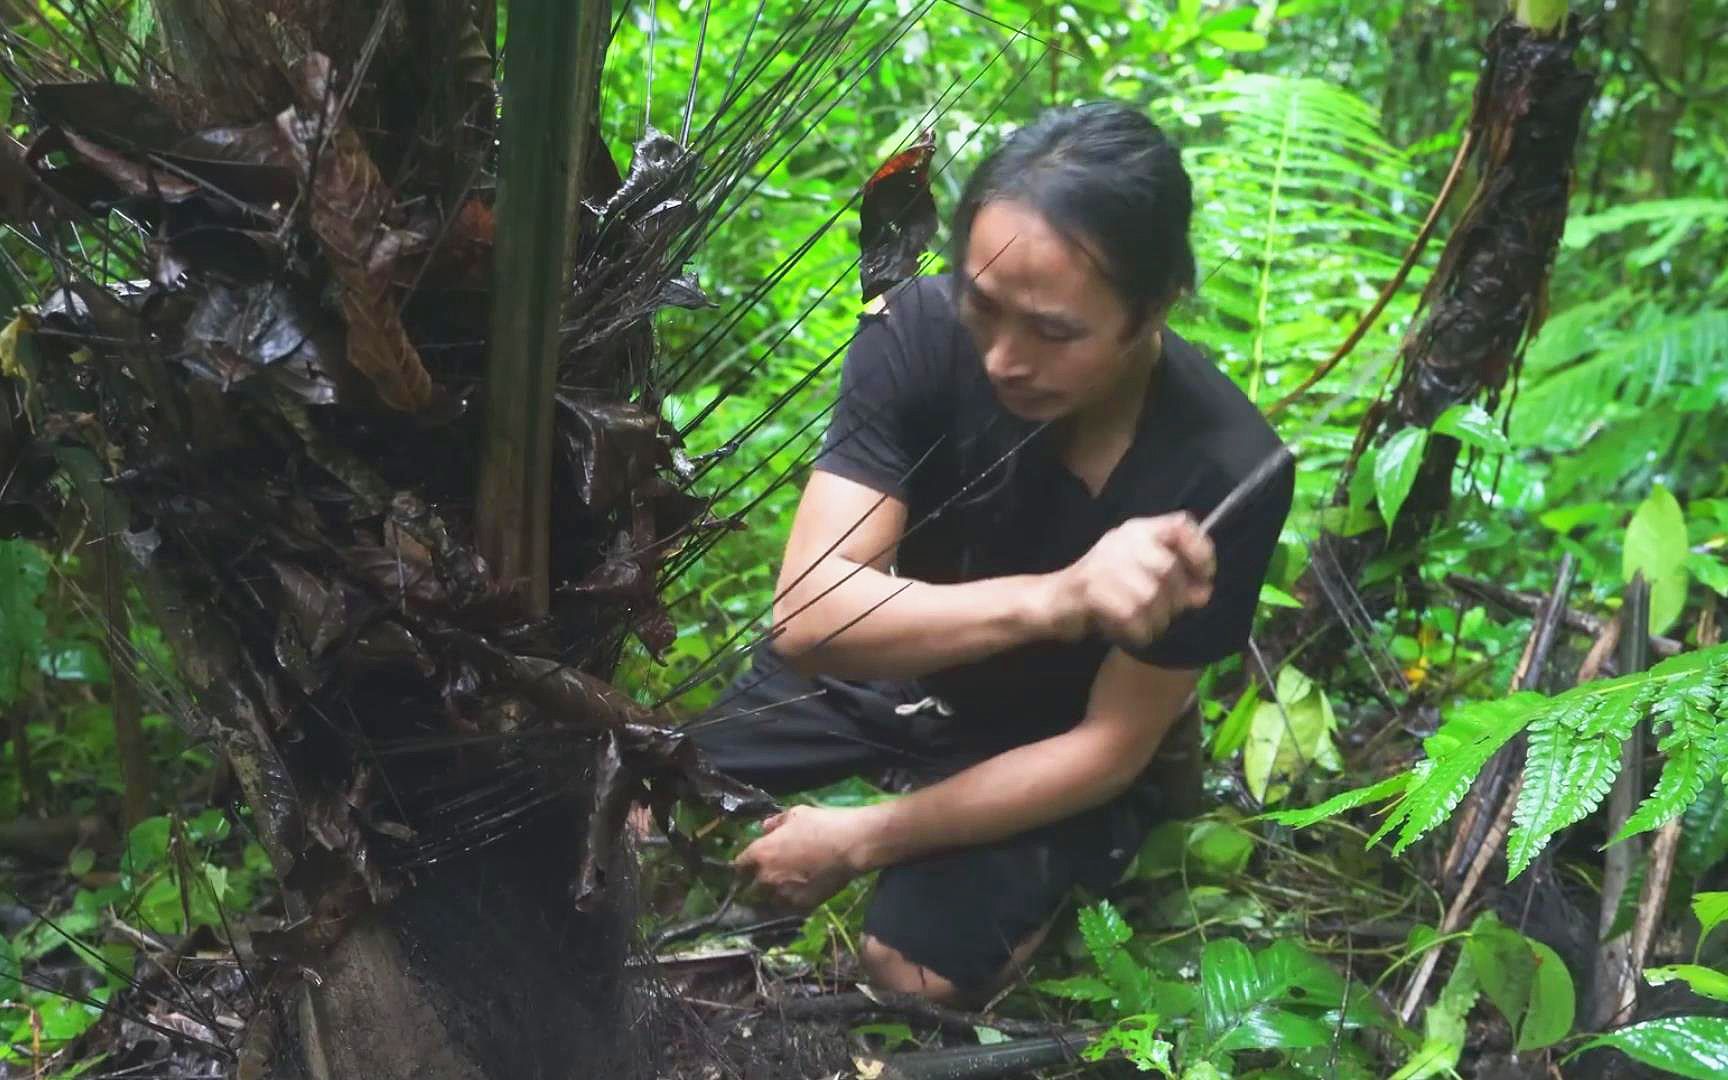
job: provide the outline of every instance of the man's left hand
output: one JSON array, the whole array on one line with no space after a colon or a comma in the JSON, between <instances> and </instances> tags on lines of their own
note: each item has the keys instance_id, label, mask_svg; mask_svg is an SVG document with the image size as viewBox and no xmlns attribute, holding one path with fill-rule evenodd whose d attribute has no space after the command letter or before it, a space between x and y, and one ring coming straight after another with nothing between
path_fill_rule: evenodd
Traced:
<instances>
[{"instance_id":1,"label":"man's left hand","mask_svg":"<svg viewBox=\"0 0 1728 1080\"><path fill-rule=\"evenodd\" d=\"M841 890L848 882L868 868L864 856L873 830L871 815L862 809L797 806L764 821L764 835L751 844L734 861L734 866L753 875L757 883L779 902L802 909L812 908Z\"/></svg>"}]
</instances>

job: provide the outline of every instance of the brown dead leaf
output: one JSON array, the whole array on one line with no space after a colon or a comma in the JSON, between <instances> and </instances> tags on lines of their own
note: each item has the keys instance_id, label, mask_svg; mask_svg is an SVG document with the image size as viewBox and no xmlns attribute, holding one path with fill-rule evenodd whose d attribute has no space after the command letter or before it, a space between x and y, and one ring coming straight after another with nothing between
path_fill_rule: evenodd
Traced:
<instances>
[{"instance_id":1,"label":"brown dead leaf","mask_svg":"<svg viewBox=\"0 0 1728 1080\"><path fill-rule=\"evenodd\" d=\"M432 400L431 379L401 320L392 284L392 268L402 243L385 222L393 197L357 132L340 116L340 92L333 82L332 62L321 54L311 54L294 69L298 102L278 116L278 127L294 156L310 193L311 225L340 285L341 306L349 329L347 351L349 363L369 380L385 403L401 411L418 411Z\"/></svg>"}]
</instances>

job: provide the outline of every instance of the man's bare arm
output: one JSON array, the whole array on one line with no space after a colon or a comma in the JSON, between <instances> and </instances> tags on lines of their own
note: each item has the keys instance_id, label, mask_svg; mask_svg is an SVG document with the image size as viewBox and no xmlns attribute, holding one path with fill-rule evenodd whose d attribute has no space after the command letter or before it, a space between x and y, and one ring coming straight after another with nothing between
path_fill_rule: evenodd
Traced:
<instances>
[{"instance_id":1,"label":"man's bare arm","mask_svg":"<svg viewBox=\"0 0 1728 1080\"><path fill-rule=\"evenodd\" d=\"M1210 593L1212 546L1185 516L1139 519L1116 529L1075 565L1051 574L1004 577L940 586L887 573L907 524L907 505L855 482L818 470L803 493L787 548L774 609L778 650L799 670L847 677L912 678L1042 640L1074 640L1093 630L1132 645L1148 643L1184 608L1204 604Z\"/></svg>"},{"instance_id":2,"label":"man's bare arm","mask_svg":"<svg viewBox=\"0 0 1728 1080\"><path fill-rule=\"evenodd\" d=\"M893 864L937 851L991 843L1084 812L1120 795L1144 770L1193 693L1199 672L1157 668L1113 649L1096 676L1084 720L1067 732L1004 752L932 786L868 809L874 819L856 861L867 870Z\"/></svg>"},{"instance_id":3,"label":"man's bare arm","mask_svg":"<svg viewBox=\"0 0 1728 1080\"><path fill-rule=\"evenodd\" d=\"M795 807L769 821L767 832L740 855L736 863L781 900L801 907L820 903L857 874L940 851L990 843L1082 812L1121 794L1144 769L1191 696L1198 673L1147 666L1116 649L1100 666L1083 721L1070 731L1002 753L928 788L867 808Z\"/></svg>"}]
</instances>

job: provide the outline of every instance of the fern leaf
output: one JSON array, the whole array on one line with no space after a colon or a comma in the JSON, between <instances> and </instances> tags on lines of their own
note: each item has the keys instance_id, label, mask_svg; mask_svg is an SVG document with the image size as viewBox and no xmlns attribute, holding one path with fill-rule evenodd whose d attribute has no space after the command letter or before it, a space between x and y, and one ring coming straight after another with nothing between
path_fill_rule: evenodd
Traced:
<instances>
[{"instance_id":1,"label":"fern leaf","mask_svg":"<svg viewBox=\"0 0 1728 1080\"><path fill-rule=\"evenodd\" d=\"M1728 723L1718 714L1728 688L1728 655L1720 655L1691 679L1682 678L1665 688L1655 707L1658 725L1665 730L1657 747L1667 758L1657 784L1614 839L1615 842L1659 826L1684 812L1699 796L1706 781L1719 777L1728 758Z\"/></svg>"},{"instance_id":2,"label":"fern leaf","mask_svg":"<svg viewBox=\"0 0 1728 1080\"><path fill-rule=\"evenodd\" d=\"M1184 150L1198 205L1210 223L1199 254L1209 279L1195 311L1205 323L1195 331L1216 349L1227 369L1254 392L1280 382L1280 367L1305 372L1318 357L1309 354L1332 332L1287 333L1294 324L1317 320L1330 327L1359 313L1363 293L1389 273L1416 227L1424 196L1412 188L1409 156L1383 139L1376 110L1355 95L1319 80L1250 75L1227 79L1170 107L1191 117L1222 118L1222 141ZM1419 282L1395 306L1412 304Z\"/></svg>"},{"instance_id":3,"label":"fern leaf","mask_svg":"<svg viewBox=\"0 0 1728 1080\"><path fill-rule=\"evenodd\" d=\"M1522 785L1514 814L1515 827L1508 838L1508 880L1516 878L1548 843L1553 834L1590 814L1608 794L1621 766L1622 744L1630 737L1658 694L1655 683L1645 683L1642 688L1627 687L1614 694L1560 699L1529 727L1529 742Z\"/></svg>"},{"instance_id":4,"label":"fern leaf","mask_svg":"<svg viewBox=\"0 0 1728 1080\"><path fill-rule=\"evenodd\" d=\"M1372 803L1384 801L1403 794L1410 786L1411 778L1408 773L1398 773L1373 784L1345 791L1313 807L1270 812L1263 816L1281 824L1294 828L1305 828L1336 816L1348 810Z\"/></svg>"},{"instance_id":5,"label":"fern leaf","mask_svg":"<svg viewBox=\"0 0 1728 1080\"><path fill-rule=\"evenodd\" d=\"M1141 1012L1150 1010L1151 974L1124 948L1134 933L1120 913L1108 900L1080 911L1078 922L1083 941L1099 971L1100 979L1110 988L1112 1005L1120 1012Z\"/></svg>"},{"instance_id":6,"label":"fern leaf","mask_svg":"<svg viewBox=\"0 0 1728 1080\"><path fill-rule=\"evenodd\" d=\"M1447 819L1486 763L1506 742L1556 704L1538 694L1523 692L1499 700L1473 703L1461 709L1424 743L1430 758L1419 770L1406 794L1373 839L1377 840L1397 829L1399 837L1392 850L1398 854Z\"/></svg>"}]
</instances>

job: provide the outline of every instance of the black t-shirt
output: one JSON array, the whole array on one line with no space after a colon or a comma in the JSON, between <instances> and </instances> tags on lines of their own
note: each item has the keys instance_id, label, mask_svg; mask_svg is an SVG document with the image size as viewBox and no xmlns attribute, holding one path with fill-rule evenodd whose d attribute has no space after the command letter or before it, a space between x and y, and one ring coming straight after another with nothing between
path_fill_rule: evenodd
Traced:
<instances>
[{"instance_id":1,"label":"black t-shirt","mask_svg":"<svg viewBox=\"0 0 1728 1080\"><path fill-rule=\"evenodd\" d=\"M1166 330L1164 352L1133 441L1097 497L1057 458L1047 434L999 405L972 339L957 317L949 275L912 279L888 294L886 311L866 316L845 360L840 397L815 467L891 495L907 504L909 517L894 569L902 576L938 584L1053 571L1075 562L1109 529L1133 518L1186 510L1200 520L1281 444L1274 432L1239 388L1186 341ZM1041 642L927 676L922 682L1000 745L1014 745L1066 730L1079 720L1109 643L1095 637L1073 643ZM1133 654L1148 663L1171 668L1201 668L1244 648L1265 574L1291 503L1294 472L1289 464L1219 526L1215 587L1208 606L1181 614L1159 640Z\"/></svg>"}]
</instances>

